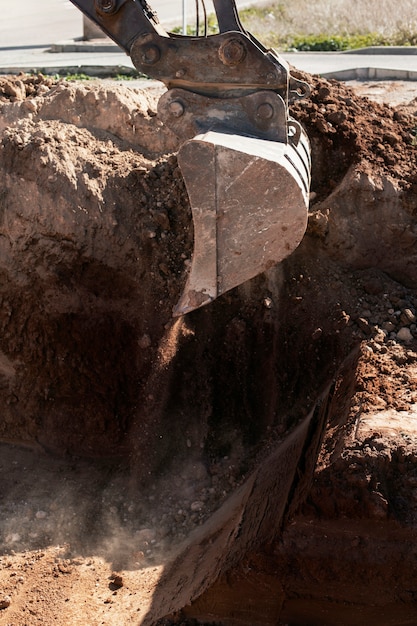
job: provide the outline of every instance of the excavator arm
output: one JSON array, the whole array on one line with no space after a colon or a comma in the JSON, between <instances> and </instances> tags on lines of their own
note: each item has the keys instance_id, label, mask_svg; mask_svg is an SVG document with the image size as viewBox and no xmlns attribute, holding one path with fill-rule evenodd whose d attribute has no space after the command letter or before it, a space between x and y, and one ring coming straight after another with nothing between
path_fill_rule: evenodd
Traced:
<instances>
[{"instance_id":1,"label":"excavator arm","mask_svg":"<svg viewBox=\"0 0 417 626\"><path fill-rule=\"evenodd\" d=\"M146 0L70 0L128 54L137 70L160 81L168 87L158 103L158 116L183 141L178 157L190 200L194 225L194 248L190 271L184 291L173 313L180 316L212 301L218 296L280 262L298 246L306 229L311 164L309 143L303 128L289 116L288 102L309 95L309 85L291 76L287 63L272 50L267 49L242 27L234 0L213 0L219 31L216 35L186 36L166 32Z\"/></svg>"}]
</instances>

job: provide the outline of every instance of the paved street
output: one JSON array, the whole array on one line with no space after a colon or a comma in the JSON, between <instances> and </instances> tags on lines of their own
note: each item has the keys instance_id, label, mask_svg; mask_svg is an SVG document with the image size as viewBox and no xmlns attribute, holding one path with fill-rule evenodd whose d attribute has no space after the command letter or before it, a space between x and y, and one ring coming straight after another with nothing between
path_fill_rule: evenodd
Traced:
<instances>
[{"instance_id":1,"label":"paved street","mask_svg":"<svg viewBox=\"0 0 417 626\"><path fill-rule=\"evenodd\" d=\"M68 0L0 0L0 50L7 47L38 46L47 46L58 41L80 37L83 33L83 22L82 13ZM182 24L182 14L183 0L152 0L148 3L156 10L161 21L166 24ZM193 15L195 0L186 0L187 13ZM237 0L238 9L253 4L257 1ZM206 0L206 5L209 12L213 12L213 5L210 0Z\"/></svg>"},{"instance_id":2,"label":"paved street","mask_svg":"<svg viewBox=\"0 0 417 626\"><path fill-rule=\"evenodd\" d=\"M94 51L82 52L65 51L53 54L48 51L51 44L82 37L83 31L83 17L81 12L68 0L0 0L0 73L12 73L36 70L48 73L58 73L64 69L70 72L82 71L95 75L105 75L112 71L127 68L133 68L130 58L120 50L105 52ZM403 48L392 48L355 51L348 53L284 53L284 58L291 64L304 71L342 80L417 80L417 46ZM182 0L150 0L150 3L157 12L162 22L172 24L172 18L176 16L178 25L182 24ZM236 0L239 8L256 3L256 0ZM194 0L187 0L187 7L194 7Z\"/></svg>"},{"instance_id":3,"label":"paved street","mask_svg":"<svg viewBox=\"0 0 417 626\"><path fill-rule=\"evenodd\" d=\"M0 48L13 47L50 45L54 40L71 38L82 34L82 14L67 0L9 0L0 0L0 11L1 15L0 28Z\"/></svg>"}]
</instances>

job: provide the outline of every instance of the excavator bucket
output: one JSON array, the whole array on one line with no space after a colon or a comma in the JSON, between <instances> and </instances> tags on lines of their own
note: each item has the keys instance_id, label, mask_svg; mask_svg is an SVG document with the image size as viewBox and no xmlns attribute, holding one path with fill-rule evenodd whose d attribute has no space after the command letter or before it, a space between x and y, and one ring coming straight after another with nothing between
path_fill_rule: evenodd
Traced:
<instances>
[{"instance_id":1,"label":"excavator bucket","mask_svg":"<svg viewBox=\"0 0 417 626\"><path fill-rule=\"evenodd\" d=\"M194 225L194 249L186 287L172 314L179 316L209 303L222 294L268 269L288 256L300 243L306 228L311 163L308 139L301 127L288 114L288 103L309 95L309 86L290 74L288 63L272 50L266 48L245 30L239 18L235 0L212 0L220 32L208 36L206 18L203 37L199 35L198 18L195 36L167 33L146 0L71 0L130 56L137 70L164 83L167 89L158 102L158 118L183 141L178 157L191 203Z\"/></svg>"},{"instance_id":2,"label":"excavator bucket","mask_svg":"<svg viewBox=\"0 0 417 626\"><path fill-rule=\"evenodd\" d=\"M288 256L299 244L306 230L310 171L310 153L308 140L303 130L294 121L288 143L278 142L246 136L210 131L185 142L179 151L178 160L186 185L191 205L194 225L194 247L189 276L183 293L173 312L174 316L180 316L211 302L222 294L270 268Z\"/></svg>"}]
</instances>

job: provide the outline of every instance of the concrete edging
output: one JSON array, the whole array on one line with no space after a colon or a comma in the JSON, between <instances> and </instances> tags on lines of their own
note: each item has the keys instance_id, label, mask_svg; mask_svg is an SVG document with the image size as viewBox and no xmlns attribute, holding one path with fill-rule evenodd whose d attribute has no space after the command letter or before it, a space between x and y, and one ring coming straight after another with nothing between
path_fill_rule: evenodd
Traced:
<instances>
[{"instance_id":1,"label":"concrete edging","mask_svg":"<svg viewBox=\"0 0 417 626\"><path fill-rule=\"evenodd\" d=\"M417 81L417 70L410 70L386 68L365 67L367 68L356 68L328 71L330 72L320 72L320 76L329 79L335 79L340 81L361 80L383 80L387 81L392 80Z\"/></svg>"}]
</instances>

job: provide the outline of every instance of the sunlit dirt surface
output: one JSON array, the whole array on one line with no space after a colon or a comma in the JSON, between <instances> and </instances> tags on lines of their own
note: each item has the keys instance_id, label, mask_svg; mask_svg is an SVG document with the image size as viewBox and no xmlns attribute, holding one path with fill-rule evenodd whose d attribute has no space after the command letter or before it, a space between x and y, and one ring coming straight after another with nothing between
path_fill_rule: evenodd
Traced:
<instances>
[{"instance_id":1,"label":"sunlit dirt surface","mask_svg":"<svg viewBox=\"0 0 417 626\"><path fill-rule=\"evenodd\" d=\"M3 186L0 192L3 275L1 314L0 394L2 406L0 457L0 626L152 624L167 614L154 605L161 578L174 560L221 506L227 526L227 502L292 425L293 415L302 413L352 348L361 346L346 416L333 407L309 492L296 510L287 511L286 526L268 546L257 546L213 590L194 598L191 572L205 575L204 557L178 576L188 599L164 623L270 624L289 623L304 626L377 624L413 626L417 621L415 556L411 540L417 524L417 443L415 421L417 394L417 305L412 204L416 165L412 149L417 123L417 86L409 83L353 83L354 92L370 100L359 104L346 87L319 81L311 104L302 105L297 113L308 124L315 161L308 238L285 267L215 304L212 310L173 323L169 313L177 300L191 250L186 197L175 159L176 139L155 123L155 102L140 94L53 83L53 79L0 78ZM405 205L401 232L396 202L404 197ZM165 597L180 593L163 580ZM384 187L377 178L382 171L392 181ZM347 217L340 207L350 197ZM379 199L385 212L375 217ZM384 237L372 239L378 225Z\"/></svg>"}]
</instances>

